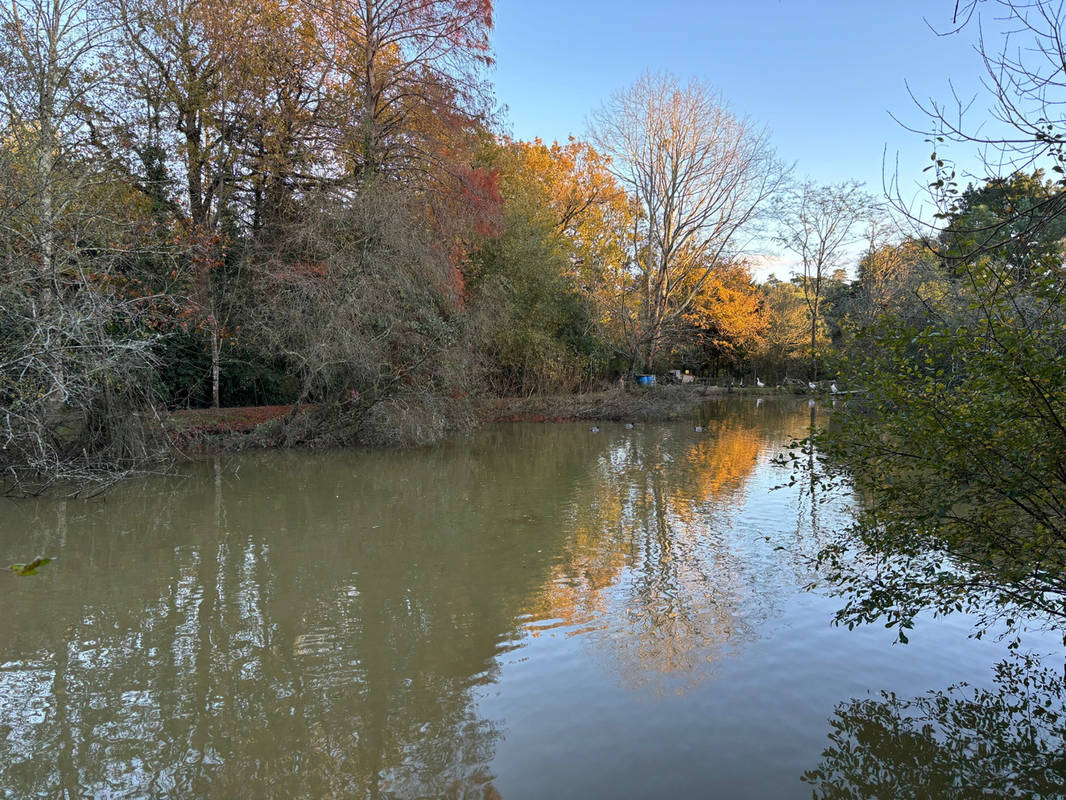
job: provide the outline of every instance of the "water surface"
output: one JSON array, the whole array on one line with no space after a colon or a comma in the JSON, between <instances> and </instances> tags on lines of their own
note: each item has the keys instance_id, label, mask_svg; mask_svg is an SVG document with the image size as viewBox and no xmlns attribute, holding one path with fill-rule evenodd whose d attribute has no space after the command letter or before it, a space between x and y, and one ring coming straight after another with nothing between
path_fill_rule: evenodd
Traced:
<instances>
[{"instance_id":1,"label":"water surface","mask_svg":"<svg viewBox=\"0 0 1066 800\"><path fill-rule=\"evenodd\" d=\"M0 797L347 798L477 798L810 797L802 774L818 765L837 705L885 689L909 696L962 680L986 686L1003 644L969 639L966 619L938 620L918 628L909 646L895 646L885 629L842 630L829 626L837 601L802 589L812 578L806 556L848 520L848 496L824 497L804 484L773 490L790 476L770 460L811 422L806 402L744 399L714 402L694 421L636 425L498 425L425 451L271 452L214 458L183 467L181 476L138 480L93 501L44 500L0 505L0 564L54 554L60 558L32 578L0 577Z\"/></svg>"}]
</instances>

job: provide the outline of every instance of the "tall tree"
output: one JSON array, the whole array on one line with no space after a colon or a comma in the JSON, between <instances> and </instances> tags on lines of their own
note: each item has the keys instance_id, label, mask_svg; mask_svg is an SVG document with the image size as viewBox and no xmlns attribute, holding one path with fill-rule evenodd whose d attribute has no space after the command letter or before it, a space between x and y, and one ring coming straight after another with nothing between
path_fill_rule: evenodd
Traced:
<instances>
[{"instance_id":1,"label":"tall tree","mask_svg":"<svg viewBox=\"0 0 1066 800\"><path fill-rule=\"evenodd\" d=\"M600 151L612 159L611 168L638 206L631 253L631 270L639 282L639 310L630 323L636 327L634 360L639 358L645 369L651 369L667 329L682 318L717 265L733 260L744 247L743 234L766 202L782 184L785 172L771 150L765 131L731 112L720 95L698 80L685 84L673 75L646 73L630 87L613 95L591 118L591 138Z\"/></svg>"},{"instance_id":2,"label":"tall tree","mask_svg":"<svg viewBox=\"0 0 1066 800\"><path fill-rule=\"evenodd\" d=\"M233 146L236 88L226 83L233 73L226 67L238 57L233 33L244 28L239 18L247 15L215 0L113 0L113 14L123 33L124 45L138 55L129 73L136 82L131 88L139 102L141 93L153 99L147 122L161 127L167 144L172 142L184 173L184 207L193 228L213 231L219 222L220 195L226 188L236 150Z\"/></svg>"},{"instance_id":3,"label":"tall tree","mask_svg":"<svg viewBox=\"0 0 1066 800\"><path fill-rule=\"evenodd\" d=\"M59 480L97 482L140 462L156 445L159 431L149 423L152 336L144 324L154 298L128 296L121 291L124 266L139 244L132 234L137 209L106 164L94 163L88 150L89 120L107 75L102 56L112 43L109 28L95 4L86 0L16 0L0 8L0 263L0 490L35 492Z\"/></svg>"},{"instance_id":4,"label":"tall tree","mask_svg":"<svg viewBox=\"0 0 1066 800\"><path fill-rule=\"evenodd\" d=\"M861 234L860 223L872 214L876 206L874 199L864 191L860 182L846 181L838 184L819 186L808 180L782 194L774 204L779 227L777 237L779 243L800 257L803 277L802 286L809 317L810 342L808 372L808 380L817 378L817 338L821 307L826 282L833 272L842 266L850 247L860 241Z\"/></svg>"},{"instance_id":5,"label":"tall tree","mask_svg":"<svg viewBox=\"0 0 1066 800\"><path fill-rule=\"evenodd\" d=\"M882 619L901 628L901 641L921 610L975 612L980 634L996 619L1013 626L1045 625L1060 631L1066 628L1066 367L1066 272L1055 227L1063 209L1060 190L1016 173L1041 160L1062 171L1066 128L1062 55L1066 41L1066 6L1047 0L998 0L986 3L956 2L954 23L961 32L990 5L1000 14L1001 39L980 33L977 49L987 67L991 112L1013 130L958 116L932 104L931 137L940 151L953 141L985 155L990 180L962 192L945 152L934 153L932 190L946 234L950 294L925 293L907 315L887 315L866 334L866 348L851 351L848 366L865 388L860 408L847 407L834 421L833 435L820 437L837 466L843 466L866 498L855 525L822 551L829 579L848 600L837 619L850 625ZM987 239L985 231L1007 232Z\"/></svg>"},{"instance_id":6,"label":"tall tree","mask_svg":"<svg viewBox=\"0 0 1066 800\"><path fill-rule=\"evenodd\" d=\"M302 0L314 12L323 30L318 38L334 73L345 82L347 122L339 130L349 169L357 176L437 173L443 166L447 172L450 146L486 111L488 94L482 69L492 63L489 34L493 25L491 0Z\"/></svg>"},{"instance_id":7,"label":"tall tree","mask_svg":"<svg viewBox=\"0 0 1066 800\"><path fill-rule=\"evenodd\" d=\"M90 171L77 168L83 153L78 150L84 143L85 108L90 107L100 77L93 74L91 63L107 40L107 31L92 0L16 0L0 5L0 65L4 69L0 86L0 115L9 155L18 160L22 199L5 218L9 232L23 240L36 255L42 300L47 301L58 295L62 260L57 252L57 230L69 207L90 178Z\"/></svg>"}]
</instances>

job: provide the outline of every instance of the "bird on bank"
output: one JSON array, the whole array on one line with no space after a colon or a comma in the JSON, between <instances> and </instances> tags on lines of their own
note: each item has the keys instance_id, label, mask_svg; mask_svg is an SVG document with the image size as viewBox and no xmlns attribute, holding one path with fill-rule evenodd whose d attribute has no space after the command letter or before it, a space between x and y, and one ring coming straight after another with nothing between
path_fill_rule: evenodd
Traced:
<instances>
[{"instance_id":1,"label":"bird on bank","mask_svg":"<svg viewBox=\"0 0 1066 800\"><path fill-rule=\"evenodd\" d=\"M760 379L756 378L756 383L757 387L761 388L765 388L765 383L760 380Z\"/></svg>"},{"instance_id":2,"label":"bird on bank","mask_svg":"<svg viewBox=\"0 0 1066 800\"><path fill-rule=\"evenodd\" d=\"M817 389L816 383L808 381L808 388L813 391Z\"/></svg>"},{"instance_id":3,"label":"bird on bank","mask_svg":"<svg viewBox=\"0 0 1066 800\"><path fill-rule=\"evenodd\" d=\"M835 383L831 383L830 388L831 393L835 394L839 392L838 388Z\"/></svg>"},{"instance_id":4,"label":"bird on bank","mask_svg":"<svg viewBox=\"0 0 1066 800\"><path fill-rule=\"evenodd\" d=\"M631 429L635 428L633 423L625 423L624 427L626 428L624 429Z\"/></svg>"},{"instance_id":5,"label":"bird on bank","mask_svg":"<svg viewBox=\"0 0 1066 800\"><path fill-rule=\"evenodd\" d=\"M698 425L694 427L694 431L698 433L700 433L704 431L705 430L703 426Z\"/></svg>"}]
</instances>

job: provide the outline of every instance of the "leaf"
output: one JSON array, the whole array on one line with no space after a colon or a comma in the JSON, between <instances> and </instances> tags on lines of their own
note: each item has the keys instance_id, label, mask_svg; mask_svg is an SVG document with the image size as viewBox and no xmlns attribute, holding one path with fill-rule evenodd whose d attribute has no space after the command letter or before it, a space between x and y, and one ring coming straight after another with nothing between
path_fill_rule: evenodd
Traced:
<instances>
[{"instance_id":1,"label":"leaf","mask_svg":"<svg viewBox=\"0 0 1066 800\"><path fill-rule=\"evenodd\" d=\"M37 574L38 568L46 565L55 559L51 557L40 557L27 564L13 564L8 567L16 576L29 576Z\"/></svg>"}]
</instances>

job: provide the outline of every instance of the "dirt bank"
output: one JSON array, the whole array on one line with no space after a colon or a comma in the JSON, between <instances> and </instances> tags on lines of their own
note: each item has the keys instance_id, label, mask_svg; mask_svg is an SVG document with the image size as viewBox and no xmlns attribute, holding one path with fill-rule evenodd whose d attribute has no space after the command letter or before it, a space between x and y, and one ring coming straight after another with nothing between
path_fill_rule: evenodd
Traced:
<instances>
[{"instance_id":1,"label":"dirt bank","mask_svg":"<svg viewBox=\"0 0 1066 800\"><path fill-rule=\"evenodd\" d=\"M616 421L647 421L671 419L689 415L702 403L713 397L740 394L757 396L781 393L776 389L740 388L682 385L663 385L644 389L635 387L586 394L519 398L484 398L476 403L477 419L483 423L506 422L560 422L593 420ZM279 441L261 426L291 413L292 406L265 406L183 410L171 412L166 424L169 438L180 449L236 449L279 446Z\"/></svg>"},{"instance_id":2,"label":"dirt bank","mask_svg":"<svg viewBox=\"0 0 1066 800\"><path fill-rule=\"evenodd\" d=\"M631 388L576 395L550 396L534 396L526 398L495 398L485 400L479 411L482 422L556 422L594 420L627 421L646 421L675 418L689 414L709 398L729 394L750 394L754 396L778 393L772 389L743 389L711 386L663 385L645 389Z\"/></svg>"}]
</instances>

